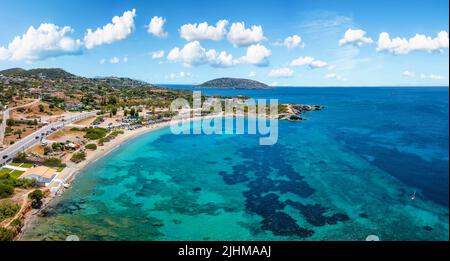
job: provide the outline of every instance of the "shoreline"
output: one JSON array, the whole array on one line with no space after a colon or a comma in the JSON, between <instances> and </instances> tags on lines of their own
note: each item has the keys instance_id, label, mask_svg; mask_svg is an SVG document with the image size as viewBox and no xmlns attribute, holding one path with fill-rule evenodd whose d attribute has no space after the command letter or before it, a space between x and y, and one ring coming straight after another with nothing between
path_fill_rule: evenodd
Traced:
<instances>
[{"instance_id":1,"label":"shoreline","mask_svg":"<svg viewBox=\"0 0 450 261\"><path fill-rule=\"evenodd\" d=\"M102 146L98 146L97 150L88 152L85 160L77 164L73 163L68 164L66 173L63 171L60 175L64 175L63 180L63 184L70 184L66 189L63 185L56 193L51 194L48 187L41 190L48 191L49 194L43 199L43 203L40 209L32 209L23 214L23 225L18 235L16 236L15 241L20 241L27 230L32 228L31 226L41 212L46 210L50 206L58 201L67 189L70 189L73 182L77 176L82 171L90 165L109 154L111 152L121 147L126 142L134 139L144 134L150 133L170 126L173 121L167 121L148 126L144 126L134 130L127 130L109 142L106 143ZM184 121L189 121L189 122L220 117L228 117L233 115L224 115L222 114L202 116L192 118L180 119L172 123L177 124ZM238 115L234 115L236 117L242 117ZM58 179L61 179L59 175Z\"/></svg>"}]
</instances>

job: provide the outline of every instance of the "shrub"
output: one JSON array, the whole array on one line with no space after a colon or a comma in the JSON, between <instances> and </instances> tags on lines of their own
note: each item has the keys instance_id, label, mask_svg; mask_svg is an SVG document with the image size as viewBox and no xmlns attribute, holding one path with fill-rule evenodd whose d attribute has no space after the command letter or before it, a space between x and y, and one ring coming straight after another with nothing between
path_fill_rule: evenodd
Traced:
<instances>
[{"instance_id":1,"label":"shrub","mask_svg":"<svg viewBox=\"0 0 450 261\"><path fill-rule=\"evenodd\" d=\"M19 218L15 218L17 219L14 219L11 223L12 226L17 228L22 226L22 222Z\"/></svg>"},{"instance_id":2,"label":"shrub","mask_svg":"<svg viewBox=\"0 0 450 261\"><path fill-rule=\"evenodd\" d=\"M87 138L91 140L97 140L103 138L107 135L108 131L107 129L101 128L88 128L84 131L86 131L85 138Z\"/></svg>"},{"instance_id":3,"label":"shrub","mask_svg":"<svg viewBox=\"0 0 450 261\"><path fill-rule=\"evenodd\" d=\"M72 156L70 160L73 162L78 163L84 160L85 160L86 156L87 155L83 152L78 152L76 153Z\"/></svg>"},{"instance_id":4,"label":"shrub","mask_svg":"<svg viewBox=\"0 0 450 261\"><path fill-rule=\"evenodd\" d=\"M13 159L13 162L20 163L20 162L24 162L26 160L27 156L27 154L23 152L19 153L16 157L16 158Z\"/></svg>"},{"instance_id":5,"label":"shrub","mask_svg":"<svg viewBox=\"0 0 450 261\"><path fill-rule=\"evenodd\" d=\"M0 241L12 241L14 239L15 235L16 234L12 231L8 229L1 227L0 228Z\"/></svg>"},{"instance_id":6,"label":"shrub","mask_svg":"<svg viewBox=\"0 0 450 261\"><path fill-rule=\"evenodd\" d=\"M8 218L12 217L19 211L20 207L19 205L11 202L6 201L1 204L0 205L0 221L2 221Z\"/></svg>"},{"instance_id":7,"label":"shrub","mask_svg":"<svg viewBox=\"0 0 450 261\"><path fill-rule=\"evenodd\" d=\"M31 206L36 209L40 208L42 205L43 192L41 190L37 189L38 190L35 190L31 193L30 193L28 197L32 200L32 202Z\"/></svg>"},{"instance_id":8,"label":"shrub","mask_svg":"<svg viewBox=\"0 0 450 261\"><path fill-rule=\"evenodd\" d=\"M84 147L87 149L92 150L96 150L97 149L97 145L95 144L88 144Z\"/></svg>"},{"instance_id":9,"label":"shrub","mask_svg":"<svg viewBox=\"0 0 450 261\"><path fill-rule=\"evenodd\" d=\"M55 166L63 164L61 163L61 159L52 157L53 158L48 158L44 160L44 162L49 164L50 165Z\"/></svg>"},{"instance_id":10,"label":"shrub","mask_svg":"<svg viewBox=\"0 0 450 261\"><path fill-rule=\"evenodd\" d=\"M4 198L8 197L12 195L14 191L14 187L12 185L8 184L6 184L2 182L1 184L0 182L0 198Z\"/></svg>"}]
</instances>

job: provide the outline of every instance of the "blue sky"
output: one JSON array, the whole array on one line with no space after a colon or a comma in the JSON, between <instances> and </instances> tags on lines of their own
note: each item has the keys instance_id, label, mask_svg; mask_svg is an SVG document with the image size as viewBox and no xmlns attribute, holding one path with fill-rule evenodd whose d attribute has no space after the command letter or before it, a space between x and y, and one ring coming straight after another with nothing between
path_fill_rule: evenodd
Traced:
<instances>
[{"instance_id":1,"label":"blue sky","mask_svg":"<svg viewBox=\"0 0 450 261\"><path fill-rule=\"evenodd\" d=\"M449 24L448 1L320 1L143 1L88 1L84 0L60 1L24 1L0 0L0 69L15 67L31 68L40 67L59 67L81 76L125 76L157 83L198 83L218 77L238 77L254 79L270 84L289 86L405 86L415 85L426 86L448 85L449 56L448 43L448 30ZM197 24L207 22L210 28L203 32ZM158 51L160 58L152 58L152 52ZM118 22L107 26L116 15ZM88 28L92 30L92 37L86 37ZM220 20L226 20L221 27L217 24ZM148 26L153 17L155 24Z\"/></svg>"}]
</instances>

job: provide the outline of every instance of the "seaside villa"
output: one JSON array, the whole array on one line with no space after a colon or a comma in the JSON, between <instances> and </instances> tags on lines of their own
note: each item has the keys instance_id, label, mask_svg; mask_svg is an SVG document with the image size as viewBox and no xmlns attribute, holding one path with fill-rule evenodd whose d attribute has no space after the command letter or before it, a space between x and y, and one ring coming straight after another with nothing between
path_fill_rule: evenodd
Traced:
<instances>
[{"instance_id":1,"label":"seaside villa","mask_svg":"<svg viewBox=\"0 0 450 261\"><path fill-rule=\"evenodd\" d=\"M43 166L39 166L28 169L25 173L23 173L20 177L20 178L24 178L33 179L39 182L41 186L46 186L51 183L51 181L55 178L56 174L57 171L55 169Z\"/></svg>"}]
</instances>

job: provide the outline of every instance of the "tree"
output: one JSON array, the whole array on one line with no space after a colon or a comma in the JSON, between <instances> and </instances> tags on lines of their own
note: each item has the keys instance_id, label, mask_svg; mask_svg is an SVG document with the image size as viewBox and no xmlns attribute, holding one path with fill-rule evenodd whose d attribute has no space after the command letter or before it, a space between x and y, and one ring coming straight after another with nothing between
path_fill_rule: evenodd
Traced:
<instances>
[{"instance_id":1,"label":"tree","mask_svg":"<svg viewBox=\"0 0 450 261\"><path fill-rule=\"evenodd\" d=\"M39 109L39 112L44 112L45 110L45 109L44 105L40 104L38 105Z\"/></svg>"},{"instance_id":2,"label":"tree","mask_svg":"<svg viewBox=\"0 0 450 261\"><path fill-rule=\"evenodd\" d=\"M131 108L130 112L130 116L134 117L136 113L136 112L135 108Z\"/></svg>"},{"instance_id":3,"label":"tree","mask_svg":"<svg viewBox=\"0 0 450 261\"><path fill-rule=\"evenodd\" d=\"M114 106L111 110L112 115L114 115L114 117L117 113L117 108L115 107Z\"/></svg>"},{"instance_id":4,"label":"tree","mask_svg":"<svg viewBox=\"0 0 450 261\"><path fill-rule=\"evenodd\" d=\"M15 125L15 120L12 118L8 119L7 119L6 123L8 127L11 127Z\"/></svg>"},{"instance_id":5,"label":"tree","mask_svg":"<svg viewBox=\"0 0 450 261\"><path fill-rule=\"evenodd\" d=\"M22 132L23 131L19 129L14 133L17 135L18 139L21 139Z\"/></svg>"},{"instance_id":6,"label":"tree","mask_svg":"<svg viewBox=\"0 0 450 261\"><path fill-rule=\"evenodd\" d=\"M35 130L37 128L38 124L38 123L37 119L34 119L33 122L34 127L35 125Z\"/></svg>"},{"instance_id":7,"label":"tree","mask_svg":"<svg viewBox=\"0 0 450 261\"><path fill-rule=\"evenodd\" d=\"M37 189L30 193L28 197L32 200L32 202L31 206L36 209L40 208L42 205L43 192L41 190Z\"/></svg>"}]
</instances>

